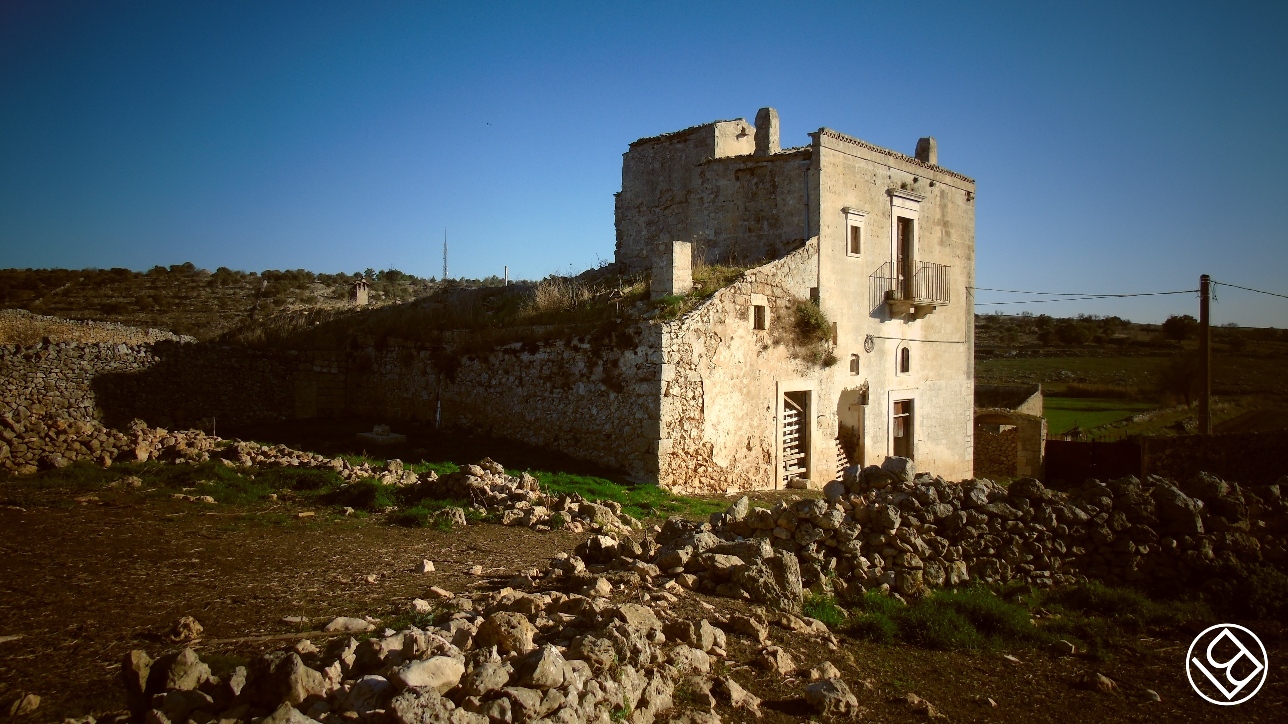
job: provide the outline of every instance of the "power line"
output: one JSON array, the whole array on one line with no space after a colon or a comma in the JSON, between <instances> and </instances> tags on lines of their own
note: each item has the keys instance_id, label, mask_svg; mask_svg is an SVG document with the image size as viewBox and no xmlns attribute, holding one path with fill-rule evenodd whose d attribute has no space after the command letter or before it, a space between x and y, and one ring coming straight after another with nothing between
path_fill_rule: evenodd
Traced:
<instances>
[{"instance_id":1,"label":"power line","mask_svg":"<svg viewBox=\"0 0 1288 724\"><path fill-rule=\"evenodd\" d=\"M876 339L896 340L906 342L931 343L960 344L965 344L965 340L942 340L920 339L911 339L900 337L877 335L869 335Z\"/></svg>"},{"instance_id":2,"label":"power line","mask_svg":"<svg viewBox=\"0 0 1288 724\"><path fill-rule=\"evenodd\" d=\"M1002 289L974 287L967 286L967 289L979 291L985 291L1029 294L1042 295L1075 296L1095 294L1096 293L1084 292L1056 293L1054 292L1029 291Z\"/></svg>"},{"instance_id":3,"label":"power line","mask_svg":"<svg viewBox=\"0 0 1288 724\"><path fill-rule=\"evenodd\" d=\"M1080 296L1070 296L1060 295L1064 298L1052 299L1040 299L994 302L973 302L977 306L1003 305L1079 301L1104 299L1184 294L1191 294L1196 293L1200 290L1179 290L1175 291L1136 293L1092 294ZM1036 294L1055 294L1053 293L1028 292Z\"/></svg>"},{"instance_id":4,"label":"power line","mask_svg":"<svg viewBox=\"0 0 1288 724\"><path fill-rule=\"evenodd\" d=\"M1215 281L1210 282L1215 285L1221 285L1243 290L1283 298L1288 298L1288 295L1265 291L1223 282Z\"/></svg>"}]
</instances>

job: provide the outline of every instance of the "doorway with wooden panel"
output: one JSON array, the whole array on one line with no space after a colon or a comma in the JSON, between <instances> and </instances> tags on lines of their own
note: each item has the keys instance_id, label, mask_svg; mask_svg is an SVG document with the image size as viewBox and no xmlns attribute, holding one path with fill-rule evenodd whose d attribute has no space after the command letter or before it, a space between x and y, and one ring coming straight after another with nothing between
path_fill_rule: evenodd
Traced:
<instances>
[{"instance_id":1,"label":"doorway with wooden panel","mask_svg":"<svg viewBox=\"0 0 1288 724\"><path fill-rule=\"evenodd\" d=\"M895 400L892 405L891 433L892 437L892 454L897 457L913 458L914 454L913 436L914 430L913 399Z\"/></svg>"}]
</instances>

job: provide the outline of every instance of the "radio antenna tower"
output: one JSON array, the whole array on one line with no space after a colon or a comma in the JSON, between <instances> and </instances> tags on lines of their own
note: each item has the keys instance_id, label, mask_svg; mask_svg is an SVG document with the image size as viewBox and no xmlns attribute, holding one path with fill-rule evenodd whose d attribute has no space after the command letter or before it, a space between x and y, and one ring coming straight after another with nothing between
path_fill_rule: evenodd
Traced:
<instances>
[{"instance_id":1,"label":"radio antenna tower","mask_svg":"<svg viewBox=\"0 0 1288 724\"><path fill-rule=\"evenodd\" d=\"M448 254L447 231L446 227L444 231L443 254L443 273L442 277L443 281L446 281L448 277Z\"/></svg>"}]
</instances>

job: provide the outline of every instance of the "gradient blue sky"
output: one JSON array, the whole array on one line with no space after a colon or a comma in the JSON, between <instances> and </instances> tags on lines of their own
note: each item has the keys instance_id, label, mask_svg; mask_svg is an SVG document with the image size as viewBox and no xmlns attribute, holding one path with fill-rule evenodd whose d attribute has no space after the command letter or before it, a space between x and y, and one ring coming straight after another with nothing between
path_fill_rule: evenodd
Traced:
<instances>
[{"instance_id":1,"label":"gradient blue sky","mask_svg":"<svg viewBox=\"0 0 1288 724\"><path fill-rule=\"evenodd\" d=\"M0 267L135 267L191 261L205 268L354 270L392 266L424 276L440 274L442 229L449 228L453 275L534 277L584 268L613 254L612 194L620 188L620 155L634 139L721 118L752 117L759 106L774 105L782 117L784 145L803 145L807 133L824 125L909 154L922 134L938 137L941 164L977 179L978 286L1059 291L1126 292L1193 288L1202 272L1233 283L1288 293L1288 132L1288 5L1073 3L762 4L758 3L566 3L80 2L8 0L0 4ZM1191 297L1165 297L999 309L1117 314L1145 322L1198 309ZM1288 301L1222 289L1214 321L1288 327Z\"/></svg>"}]
</instances>

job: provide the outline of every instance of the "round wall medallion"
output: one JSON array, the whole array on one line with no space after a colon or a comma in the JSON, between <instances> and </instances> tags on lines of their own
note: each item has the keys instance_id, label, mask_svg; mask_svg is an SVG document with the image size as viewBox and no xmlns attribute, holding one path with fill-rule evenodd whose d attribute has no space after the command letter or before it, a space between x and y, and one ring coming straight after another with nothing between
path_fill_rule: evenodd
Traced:
<instances>
[{"instance_id":1,"label":"round wall medallion","mask_svg":"<svg viewBox=\"0 0 1288 724\"><path fill-rule=\"evenodd\" d=\"M874 336L869 334L865 337L864 342L864 348L866 352L871 353L875 346L875 341Z\"/></svg>"}]
</instances>

